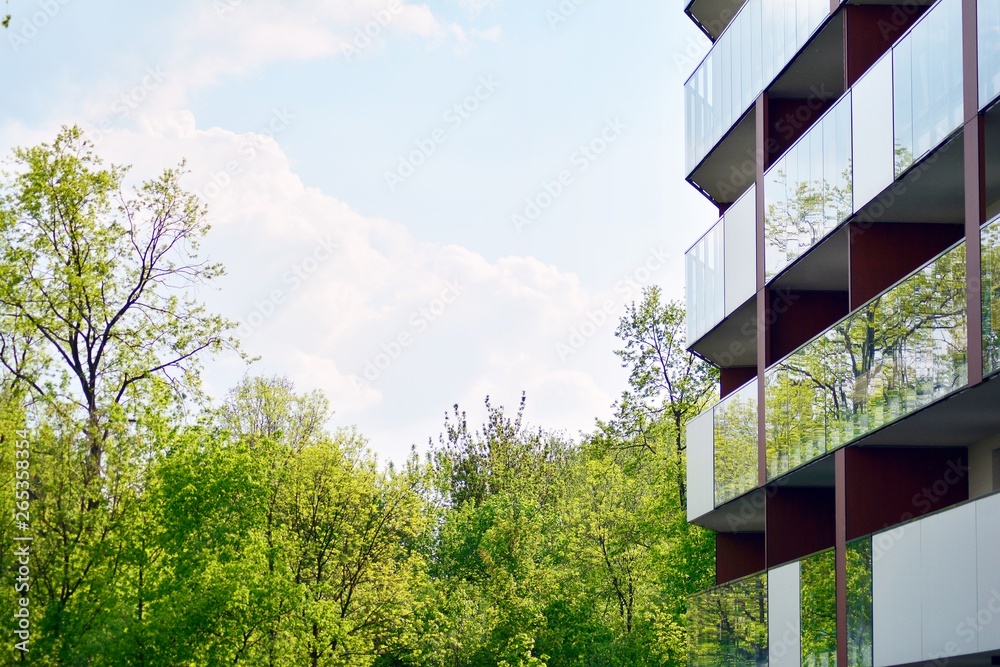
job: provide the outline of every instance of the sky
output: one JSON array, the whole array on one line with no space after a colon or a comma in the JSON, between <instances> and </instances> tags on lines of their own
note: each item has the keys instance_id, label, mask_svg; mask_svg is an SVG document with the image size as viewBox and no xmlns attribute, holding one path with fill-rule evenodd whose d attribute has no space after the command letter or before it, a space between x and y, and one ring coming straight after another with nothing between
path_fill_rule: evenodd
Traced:
<instances>
[{"instance_id":1,"label":"sky","mask_svg":"<svg viewBox=\"0 0 1000 667\"><path fill-rule=\"evenodd\" d=\"M399 461L441 431L444 413L457 403L474 419L482 417L484 397L513 409L526 391L528 422L575 438L609 415L628 378L614 353L617 321L646 285L660 285L668 298L683 299L684 252L718 217L712 206L683 179L683 84L710 46L675 0L268 0L182 0L160 1L10 0L11 26L0 34L2 104L0 154L53 139L61 125L80 124L106 162L132 165L129 178L137 183L185 160L184 186L207 201L212 229L200 248L205 256L226 266L227 274L197 295L213 310L238 323L237 333L246 352L260 358L249 367L230 353L205 361L205 389L220 397L246 374L287 375L301 391L321 389L332 403L331 427L355 425L382 459Z\"/></svg>"}]
</instances>

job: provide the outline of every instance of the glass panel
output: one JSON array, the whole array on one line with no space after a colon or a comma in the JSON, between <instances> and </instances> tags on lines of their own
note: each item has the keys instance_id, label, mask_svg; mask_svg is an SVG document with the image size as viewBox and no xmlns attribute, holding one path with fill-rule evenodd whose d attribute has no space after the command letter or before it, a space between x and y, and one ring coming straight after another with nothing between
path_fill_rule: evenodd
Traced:
<instances>
[{"instance_id":1,"label":"glass panel","mask_svg":"<svg viewBox=\"0 0 1000 667\"><path fill-rule=\"evenodd\" d=\"M765 177L765 270L768 281L848 218L853 209L851 159L851 96L850 91L770 168Z\"/></svg>"},{"instance_id":2,"label":"glass panel","mask_svg":"<svg viewBox=\"0 0 1000 667\"><path fill-rule=\"evenodd\" d=\"M986 107L1000 92L1000 3L995 0L979 0L977 13L978 17L979 63L979 100L980 108Z\"/></svg>"},{"instance_id":3,"label":"glass panel","mask_svg":"<svg viewBox=\"0 0 1000 667\"><path fill-rule=\"evenodd\" d=\"M725 212L725 303L727 316L755 295L757 278L756 267L756 186L752 185L748 191Z\"/></svg>"},{"instance_id":4,"label":"glass panel","mask_svg":"<svg viewBox=\"0 0 1000 667\"><path fill-rule=\"evenodd\" d=\"M892 77L892 55L878 61L852 88L852 118L844 132L848 134L853 133L851 145L853 149L850 163L853 171L853 198L857 208L864 206L894 181Z\"/></svg>"},{"instance_id":5,"label":"glass panel","mask_svg":"<svg viewBox=\"0 0 1000 667\"><path fill-rule=\"evenodd\" d=\"M758 382L754 380L741 389L728 396L715 407L714 427L715 449L715 503L717 507L757 487L758 453Z\"/></svg>"},{"instance_id":6,"label":"glass panel","mask_svg":"<svg viewBox=\"0 0 1000 667\"><path fill-rule=\"evenodd\" d=\"M988 375L1000 370L1000 218L982 228L982 271L983 275L982 292L984 364L984 374Z\"/></svg>"},{"instance_id":7,"label":"glass panel","mask_svg":"<svg viewBox=\"0 0 1000 667\"><path fill-rule=\"evenodd\" d=\"M834 667L836 663L836 568L834 550L828 550L802 560L800 566L800 584L802 667Z\"/></svg>"},{"instance_id":8,"label":"glass panel","mask_svg":"<svg viewBox=\"0 0 1000 667\"><path fill-rule=\"evenodd\" d=\"M934 148L961 124L963 101L961 15L961 0L942 0L928 12L893 50L896 159L896 172L897 177L923 155Z\"/></svg>"},{"instance_id":9,"label":"glass panel","mask_svg":"<svg viewBox=\"0 0 1000 667\"><path fill-rule=\"evenodd\" d=\"M864 538L848 544L846 549L847 583L848 661L848 667L873 667L872 578L872 547L871 538Z\"/></svg>"},{"instance_id":10,"label":"glass panel","mask_svg":"<svg viewBox=\"0 0 1000 667\"><path fill-rule=\"evenodd\" d=\"M724 291L724 225L722 219L686 254L687 340L693 343L723 319L725 314Z\"/></svg>"},{"instance_id":11,"label":"glass panel","mask_svg":"<svg viewBox=\"0 0 1000 667\"><path fill-rule=\"evenodd\" d=\"M766 393L767 464L769 480L906 415L966 385L967 381L966 350L965 246L963 242L775 365L766 375Z\"/></svg>"},{"instance_id":12,"label":"glass panel","mask_svg":"<svg viewBox=\"0 0 1000 667\"><path fill-rule=\"evenodd\" d=\"M714 44L709 54L685 85L688 135L686 145L687 168L689 172L704 158L721 138L750 107L758 96L804 44L829 13L829 0L749 0Z\"/></svg>"},{"instance_id":13,"label":"glass panel","mask_svg":"<svg viewBox=\"0 0 1000 667\"><path fill-rule=\"evenodd\" d=\"M729 667L765 667L768 663L767 638L767 577L765 572L736 582L730 583L689 598L687 615L688 629L689 665L693 667L716 667L723 664Z\"/></svg>"}]
</instances>

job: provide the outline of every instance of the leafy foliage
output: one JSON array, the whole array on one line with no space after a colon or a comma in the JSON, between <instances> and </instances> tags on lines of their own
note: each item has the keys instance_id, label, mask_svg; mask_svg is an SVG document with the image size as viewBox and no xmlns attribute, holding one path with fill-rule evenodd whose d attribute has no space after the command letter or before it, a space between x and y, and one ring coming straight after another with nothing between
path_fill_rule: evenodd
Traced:
<instances>
[{"instance_id":1,"label":"leafy foliage","mask_svg":"<svg viewBox=\"0 0 1000 667\"><path fill-rule=\"evenodd\" d=\"M52 666L264 665L271 667L609 667L675 665L685 660L687 596L711 585L714 545L711 534L685 523L683 425L714 396L714 371L684 351L683 311L651 289L620 323L621 357L632 375L615 417L578 442L527 425L525 396L512 413L486 399L484 422L475 427L456 405L423 459L415 453L402 469L381 465L355 430L329 430L330 406L322 393L299 393L286 377L246 377L217 405L201 394L202 360L217 351L238 350L227 323L190 297L189 287L211 282L223 269L198 257L198 241L208 230L205 208L178 186L183 164L125 194L126 168L103 165L77 127L64 129L53 143L16 151L0 188L0 512L0 542L10 545L14 535L15 441L30 443L30 477L16 488L31 502L31 665ZM12 551L0 551L0 606L16 608ZM2 651L4 664L25 658L9 642ZM9 637L16 621L8 613L0 624Z\"/></svg>"}]
</instances>

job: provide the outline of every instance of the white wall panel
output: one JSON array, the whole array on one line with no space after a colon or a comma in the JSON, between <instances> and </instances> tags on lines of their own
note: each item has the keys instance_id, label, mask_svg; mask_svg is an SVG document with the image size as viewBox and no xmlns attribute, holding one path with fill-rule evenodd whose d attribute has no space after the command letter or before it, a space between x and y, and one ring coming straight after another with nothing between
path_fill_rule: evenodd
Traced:
<instances>
[{"instance_id":1,"label":"white wall panel","mask_svg":"<svg viewBox=\"0 0 1000 667\"><path fill-rule=\"evenodd\" d=\"M769 571L768 576L768 631L769 667L801 667L800 569L800 563L797 561Z\"/></svg>"},{"instance_id":2,"label":"white wall panel","mask_svg":"<svg viewBox=\"0 0 1000 667\"><path fill-rule=\"evenodd\" d=\"M917 580L922 591L922 649L924 659L936 659L945 656L972 653L978 649L975 635L960 632L965 620L976 615L977 611L976 504L967 504L921 520L921 578Z\"/></svg>"},{"instance_id":3,"label":"white wall panel","mask_svg":"<svg viewBox=\"0 0 1000 667\"><path fill-rule=\"evenodd\" d=\"M884 667L918 661L922 658L921 571L921 522L915 522L876 536L873 540L873 642L875 667Z\"/></svg>"},{"instance_id":4,"label":"white wall panel","mask_svg":"<svg viewBox=\"0 0 1000 667\"><path fill-rule=\"evenodd\" d=\"M714 510L714 417L712 409L689 421L687 427L687 483L688 521L691 521Z\"/></svg>"},{"instance_id":5,"label":"white wall panel","mask_svg":"<svg viewBox=\"0 0 1000 667\"><path fill-rule=\"evenodd\" d=\"M972 629L978 637L980 651L1000 649L1000 494L996 494L976 502L977 510L978 591L976 627ZM963 628L963 633L967 633L969 629Z\"/></svg>"}]
</instances>

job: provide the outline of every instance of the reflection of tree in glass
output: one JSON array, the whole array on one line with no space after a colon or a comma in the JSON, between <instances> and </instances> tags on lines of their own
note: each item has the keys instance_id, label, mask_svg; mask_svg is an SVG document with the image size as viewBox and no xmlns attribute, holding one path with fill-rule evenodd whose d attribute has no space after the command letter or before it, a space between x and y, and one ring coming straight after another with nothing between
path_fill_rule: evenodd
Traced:
<instances>
[{"instance_id":1,"label":"reflection of tree in glass","mask_svg":"<svg viewBox=\"0 0 1000 667\"><path fill-rule=\"evenodd\" d=\"M801 639L802 663L806 667L836 664L836 593L835 576L836 572L834 550L829 550L801 560L800 571Z\"/></svg>"},{"instance_id":2,"label":"reflection of tree in glass","mask_svg":"<svg viewBox=\"0 0 1000 667\"><path fill-rule=\"evenodd\" d=\"M716 483L715 498L717 506L757 487L757 452L758 436L757 383L753 382L719 404L715 409L715 479Z\"/></svg>"},{"instance_id":3,"label":"reflection of tree in glass","mask_svg":"<svg viewBox=\"0 0 1000 667\"><path fill-rule=\"evenodd\" d=\"M769 197L765 215L765 224L767 244L767 268L769 276L775 274L821 240L850 216L853 210L852 167L849 159L847 165L835 180L818 179L792 180L784 168L777 168L769 177L767 187L770 192L778 194L773 199Z\"/></svg>"},{"instance_id":4,"label":"reflection of tree in glass","mask_svg":"<svg viewBox=\"0 0 1000 667\"><path fill-rule=\"evenodd\" d=\"M896 139L894 152L895 174L897 178L905 172L915 161L915 157L910 149L904 146Z\"/></svg>"},{"instance_id":5,"label":"reflection of tree in glass","mask_svg":"<svg viewBox=\"0 0 1000 667\"><path fill-rule=\"evenodd\" d=\"M767 378L768 457L771 475L778 474L890 422L964 385L967 381L966 352L965 244L956 247L868 304L778 364Z\"/></svg>"},{"instance_id":6,"label":"reflection of tree in glass","mask_svg":"<svg viewBox=\"0 0 1000 667\"><path fill-rule=\"evenodd\" d=\"M848 667L872 667L873 661L872 583L872 561L871 538L865 538L847 545L846 555L847 567Z\"/></svg>"},{"instance_id":7,"label":"reflection of tree in glass","mask_svg":"<svg viewBox=\"0 0 1000 667\"><path fill-rule=\"evenodd\" d=\"M766 665L768 661L767 594L767 574L760 574L713 589L692 598L689 603L688 621L690 658L689 665L698 666L756 667Z\"/></svg>"},{"instance_id":8,"label":"reflection of tree in glass","mask_svg":"<svg viewBox=\"0 0 1000 667\"><path fill-rule=\"evenodd\" d=\"M983 281L982 285L983 319L984 374L990 374L1000 369L1000 219L984 227L982 234L982 267Z\"/></svg>"}]
</instances>

